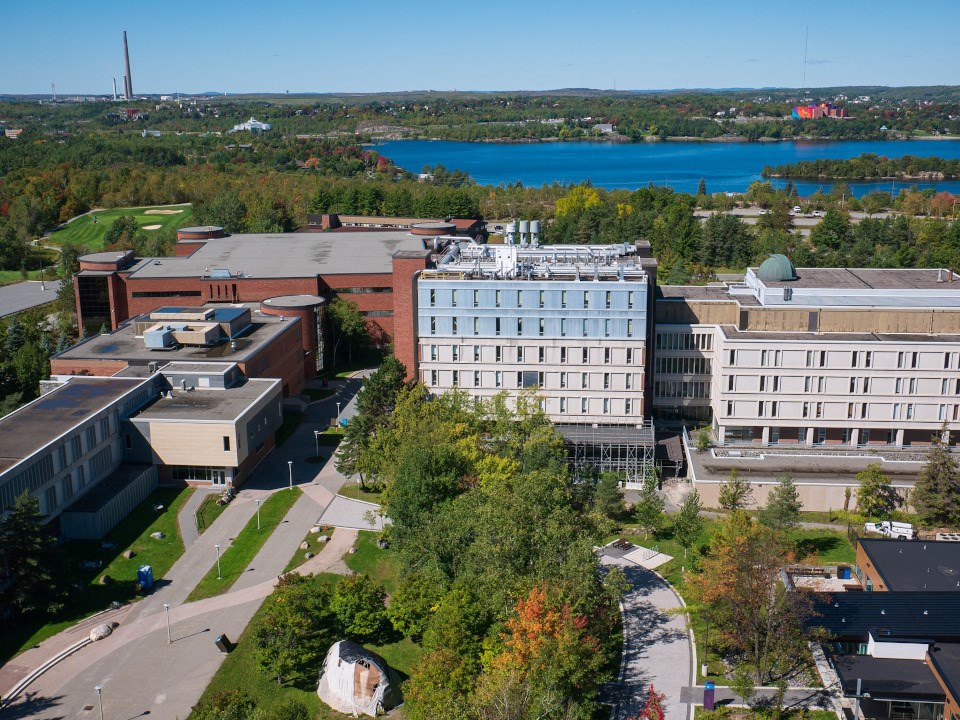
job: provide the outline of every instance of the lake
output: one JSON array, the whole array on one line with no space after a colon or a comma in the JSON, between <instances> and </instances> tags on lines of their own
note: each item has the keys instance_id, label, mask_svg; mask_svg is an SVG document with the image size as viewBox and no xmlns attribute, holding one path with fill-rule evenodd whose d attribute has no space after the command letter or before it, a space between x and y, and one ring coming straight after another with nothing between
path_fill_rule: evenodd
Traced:
<instances>
[{"instance_id":1,"label":"lake","mask_svg":"<svg viewBox=\"0 0 960 720\"><path fill-rule=\"evenodd\" d=\"M469 173L478 183L494 185L519 181L528 186L560 183L577 183L589 180L598 187L635 189L649 184L668 185L679 191L695 194L700 177L705 178L708 192L744 192L752 181L760 180L763 167L821 158L842 159L869 153L890 157L909 155L960 158L960 141L941 140L841 141L789 141L762 143L704 143L668 142L632 144L595 142L507 143L473 143L446 141L401 140L378 143L377 150L399 166L416 173L425 165L441 165ZM898 191L913 185L960 194L960 179L935 183L906 182L848 183L857 197L873 190ZM820 189L828 190L832 183L794 181L800 195L808 195ZM787 181L772 180L781 188Z\"/></svg>"}]
</instances>

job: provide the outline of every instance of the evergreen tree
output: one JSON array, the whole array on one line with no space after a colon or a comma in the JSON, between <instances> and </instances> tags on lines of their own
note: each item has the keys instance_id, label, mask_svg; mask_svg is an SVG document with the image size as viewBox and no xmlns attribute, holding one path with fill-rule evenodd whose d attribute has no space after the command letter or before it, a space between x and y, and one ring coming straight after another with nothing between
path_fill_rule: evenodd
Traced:
<instances>
[{"instance_id":1,"label":"evergreen tree","mask_svg":"<svg viewBox=\"0 0 960 720\"><path fill-rule=\"evenodd\" d=\"M758 513L758 518L761 523L772 529L783 531L788 531L798 526L802 504L791 475L785 474L779 478L777 487L770 492L767 503Z\"/></svg>"},{"instance_id":2,"label":"evergreen tree","mask_svg":"<svg viewBox=\"0 0 960 720\"><path fill-rule=\"evenodd\" d=\"M730 511L742 509L748 506L752 501L752 489L750 483L746 480L740 477L739 472L737 468L733 468L730 473L729 479L720 486L718 493L718 501L721 508Z\"/></svg>"},{"instance_id":3,"label":"evergreen tree","mask_svg":"<svg viewBox=\"0 0 960 720\"><path fill-rule=\"evenodd\" d=\"M933 436L931 450L926 463L919 474L912 496L912 502L920 518L925 524L935 526L949 526L960 524L960 468L942 439L944 429Z\"/></svg>"},{"instance_id":4,"label":"evergreen tree","mask_svg":"<svg viewBox=\"0 0 960 720\"><path fill-rule=\"evenodd\" d=\"M859 484L857 491L857 509L860 514L870 517L883 517L888 515L901 504L901 498L892 487L890 480L882 471L880 463L872 463L865 470L856 474L856 479Z\"/></svg>"},{"instance_id":5,"label":"evergreen tree","mask_svg":"<svg viewBox=\"0 0 960 720\"><path fill-rule=\"evenodd\" d=\"M657 472L653 471L645 477L637 500L635 504L635 513L638 524L646 532L655 532L662 522L665 500L657 493L659 481Z\"/></svg>"},{"instance_id":6,"label":"evergreen tree","mask_svg":"<svg viewBox=\"0 0 960 720\"><path fill-rule=\"evenodd\" d=\"M25 344L25 334L23 326L19 319L18 315L14 315L7 327L4 347L6 351L7 357L11 357Z\"/></svg>"},{"instance_id":7,"label":"evergreen tree","mask_svg":"<svg viewBox=\"0 0 960 720\"><path fill-rule=\"evenodd\" d=\"M45 530L37 499L25 491L15 499L14 506L0 522L0 550L4 565L8 570L12 585L6 593L8 603L21 615L54 614L62 609L66 597L62 579L64 575L60 570L60 556L54 549L54 538Z\"/></svg>"},{"instance_id":8,"label":"evergreen tree","mask_svg":"<svg viewBox=\"0 0 960 720\"><path fill-rule=\"evenodd\" d=\"M707 194L707 189L705 179L704 177L701 177L699 181L697 191L697 195L704 196Z\"/></svg>"},{"instance_id":9,"label":"evergreen tree","mask_svg":"<svg viewBox=\"0 0 960 720\"><path fill-rule=\"evenodd\" d=\"M624 495L617 476L611 473L604 473L597 482L594 492L593 503L595 509L604 516L612 520L621 516L624 511Z\"/></svg>"},{"instance_id":10,"label":"evergreen tree","mask_svg":"<svg viewBox=\"0 0 960 720\"><path fill-rule=\"evenodd\" d=\"M703 521L699 514L702 508L700 497L695 489L685 499L674 521L674 537L684 548L685 553L695 543L703 528Z\"/></svg>"}]
</instances>

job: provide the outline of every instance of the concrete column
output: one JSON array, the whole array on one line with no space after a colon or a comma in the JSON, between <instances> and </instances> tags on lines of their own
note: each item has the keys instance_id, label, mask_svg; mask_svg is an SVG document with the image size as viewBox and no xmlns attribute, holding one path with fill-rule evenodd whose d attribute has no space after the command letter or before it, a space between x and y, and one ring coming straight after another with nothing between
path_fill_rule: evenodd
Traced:
<instances>
[{"instance_id":1,"label":"concrete column","mask_svg":"<svg viewBox=\"0 0 960 720\"><path fill-rule=\"evenodd\" d=\"M716 432L717 436L717 443L721 446L725 444L725 426L719 425Z\"/></svg>"},{"instance_id":2,"label":"concrete column","mask_svg":"<svg viewBox=\"0 0 960 720\"><path fill-rule=\"evenodd\" d=\"M850 439L850 445L855 448L859 443L859 437L860 431L857 427L851 430Z\"/></svg>"},{"instance_id":3,"label":"concrete column","mask_svg":"<svg viewBox=\"0 0 960 720\"><path fill-rule=\"evenodd\" d=\"M901 447L903 446L904 438L904 430L905 429L901 428L896 430L895 441L896 446Z\"/></svg>"},{"instance_id":4,"label":"concrete column","mask_svg":"<svg viewBox=\"0 0 960 720\"><path fill-rule=\"evenodd\" d=\"M761 443L766 446L769 442L770 430L769 426L764 426L762 429Z\"/></svg>"},{"instance_id":5,"label":"concrete column","mask_svg":"<svg viewBox=\"0 0 960 720\"><path fill-rule=\"evenodd\" d=\"M813 445L815 434L816 429L811 427L806 429L806 433L805 444L808 445Z\"/></svg>"}]
</instances>

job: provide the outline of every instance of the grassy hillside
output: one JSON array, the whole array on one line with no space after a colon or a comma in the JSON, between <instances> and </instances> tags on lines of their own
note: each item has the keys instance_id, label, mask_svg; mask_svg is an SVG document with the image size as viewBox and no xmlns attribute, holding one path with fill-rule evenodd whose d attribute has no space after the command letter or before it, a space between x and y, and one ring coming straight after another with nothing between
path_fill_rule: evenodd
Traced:
<instances>
[{"instance_id":1,"label":"grassy hillside","mask_svg":"<svg viewBox=\"0 0 960 720\"><path fill-rule=\"evenodd\" d=\"M192 222L192 208L188 206L160 206L140 208L118 208L95 211L74 219L62 228L52 233L49 239L50 244L61 244L70 243L83 245L93 251L102 250L104 236L114 220L122 215L132 215L146 232L159 232L166 229L187 226Z\"/></svg>"}]
</instances>

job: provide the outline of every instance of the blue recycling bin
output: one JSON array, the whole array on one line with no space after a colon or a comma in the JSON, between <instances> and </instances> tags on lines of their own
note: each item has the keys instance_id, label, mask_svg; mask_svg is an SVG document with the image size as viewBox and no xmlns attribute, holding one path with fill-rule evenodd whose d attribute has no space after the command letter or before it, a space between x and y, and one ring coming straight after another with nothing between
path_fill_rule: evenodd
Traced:
<instances>
[{"instance_id":1,"label":"blue recycling bin","mask_svg":"<svg viewBox=\"0 0 960 720\"><path fill-rule=\"evenodd\" d=\"M851 571L850 567L843 566L839 568L839 575L840 579L848 580L851 579Z\"/></svg>"},{"instance_id":2,"label":"blue recycling bin","mask_svg":"<svg viewBox=\"0 0 960 720\"><path fill-rule=\"evenodd\" d=\"M137 571L137 581L143 590L150 590L154 584L154 580L152 566L148 565L141 565Z\"/></svg>"}]
</instances>

